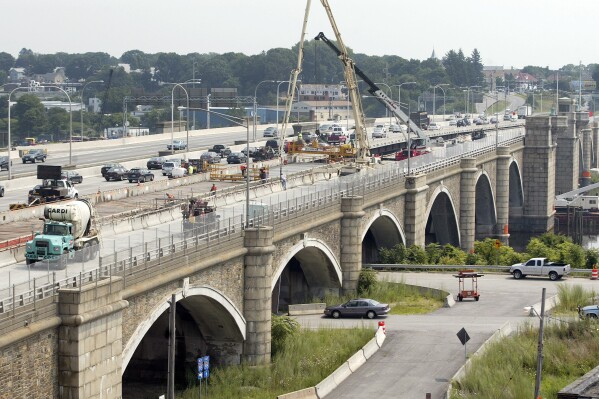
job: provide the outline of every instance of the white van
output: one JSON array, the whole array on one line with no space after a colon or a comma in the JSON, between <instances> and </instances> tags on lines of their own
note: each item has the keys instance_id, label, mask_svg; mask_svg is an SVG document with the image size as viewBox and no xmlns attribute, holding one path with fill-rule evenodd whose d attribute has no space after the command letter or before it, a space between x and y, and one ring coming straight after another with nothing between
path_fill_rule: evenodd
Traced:
<instances>
[{"instance_id":1,"label":"white van","mask_svg":"<svg viewBox=\"0 0 599 399\"><path fill-rule=\"evenodd\" d=\"M179 164L175 162L167 161L168 162L164 162L162 166L162 174L163 176L167 176L171 174L173 169L179 167Z\"/></svg>"}]
</instances>

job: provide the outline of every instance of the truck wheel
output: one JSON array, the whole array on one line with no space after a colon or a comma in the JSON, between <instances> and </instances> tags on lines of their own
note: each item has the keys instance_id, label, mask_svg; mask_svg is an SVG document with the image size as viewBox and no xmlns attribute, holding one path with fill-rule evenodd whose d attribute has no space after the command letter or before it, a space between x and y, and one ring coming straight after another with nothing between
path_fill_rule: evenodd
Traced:
<instances>
[{"instance_id":1,"label":"truck wheel","mask_svg":"<svg viewBox=\"0 0 599 399\"><path fill-rule=\"evenodd\" d=\"M519 270L515 270L513 273L513 277L516 279L521 279L523 276L521 271Z\"/></svg>"},{"instance_id":2,"label":"truck wheel","mask_svg":"<svg viewBox=\"0 0 599 399\"><path fill-rule=\"evenodd\" d=\"M26 265L33 267L36 262L35 260L26 258Z\"/></svg>"},{"instance_id":3,"label":"truck wheel","mask_svg":"<svg viewBox=\"0 0 599 399\"><path fill-rule=\"evenodd\" d=\"M558 280L559 277L557 273L558 272L552 271L549 273L549 277L551 281L555 281Z\"/></svg>"}]
</instances>

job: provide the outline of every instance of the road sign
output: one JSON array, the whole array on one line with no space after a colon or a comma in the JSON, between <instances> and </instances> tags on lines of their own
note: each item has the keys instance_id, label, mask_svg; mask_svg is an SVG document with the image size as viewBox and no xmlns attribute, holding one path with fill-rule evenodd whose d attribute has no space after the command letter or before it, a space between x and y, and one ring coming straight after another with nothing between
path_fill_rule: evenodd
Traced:
<instances>
[{"instance_id":1,"label":"road sign","mask_svg":"<svg viewBox=\"0 0 599 399\"><path fill-rule=\"evenodd\" d=\"M498 239L496 239L495 242L495 248L498 249L502 246L500 245L502 245L500 240Z\"/></svg>"},{"instance_id":2,"label":"road sign","mask_svg":"<svg viewBox=\"0 0 599 399\"><path fill-rule=\"evenodd\" d=\"M462 328L457 334L458 337L463 346L464 345L470 340L470 338L468 334L465 329L466 328Z\"/></svg>"}]
</instances>

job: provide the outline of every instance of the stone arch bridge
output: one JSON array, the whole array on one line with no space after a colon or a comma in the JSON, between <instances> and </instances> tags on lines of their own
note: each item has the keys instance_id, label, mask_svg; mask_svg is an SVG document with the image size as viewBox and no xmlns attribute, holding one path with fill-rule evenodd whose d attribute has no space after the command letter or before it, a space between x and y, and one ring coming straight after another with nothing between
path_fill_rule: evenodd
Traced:
<instances>
[{"instance_id":1,"label":"stone arch bridge","mask_svg":"<svg viewBox=\"0 0 599 399\"><path fill-rule=\"evenodd\" d=\"M158 380L166 371L169 301L174 293L177 302L176 375L183 375L199 352L211 354L215 364L234 364L244 361L254 364L270 362L271 315L289 305L329 293L355 293L362 262L376 260L379 248L403 244L451 243L469 251L476 239L491 237L507 242L510 230L544 232L552 228L556 146L551 131L557 119L534 117L526 121L526 143L521 135L497 146L481 149L416 170L408 175L393 164L356 174L336 187L282 203L255 218L252 227L229 224L207 232L178 236L165 246L128 259L102 259L100 268L80 275L49 295L35 287L28 297L15 298L10 305L3 304L0 316L0 396L120 398L127 382Z\"/></svg>"}]
</instances>

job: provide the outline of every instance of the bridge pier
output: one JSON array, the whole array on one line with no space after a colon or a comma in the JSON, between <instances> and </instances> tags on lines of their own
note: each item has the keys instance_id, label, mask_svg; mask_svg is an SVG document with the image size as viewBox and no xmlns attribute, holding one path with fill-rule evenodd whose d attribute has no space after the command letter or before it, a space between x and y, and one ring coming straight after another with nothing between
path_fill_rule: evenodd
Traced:
<instances>
[{"instance_id":1,"label":"bridge pier","mask_svg":"<svg viewBox=\"0 0 599 399\"><path fill-rule=\"evenodd\" d=\"M592 138L593 146L592 167L595 168L599 167L599 160L598 162L599 154L599 122L595 121L592 126Z\"/></svg>"},{"instance_id":2,"label":"bridge pier","mask_svg":"<svg viewBox=\"0 0 599 399\"><path fill-rule=\"evenodd\" d=\"M553 207L555 194L556 156L556 147L551 132L551 117L535 116L526 119L526 144L524 149L523 170L524 202L522 218L512 220L512 230L529 233L544 233L553 229L554 223L554 211Z\"/></svg>"},{"instance_id":3,"label":"bridge pier","mask_svg":"<svg viewBox=\"0 0 599 399\"><path fill-rule=\"evenodd\" d=\"M425 237L427 218L426 212L427 202L427 191L429 187L426 183L426 175L411 175L406 178L405 213L404 222L406 246L417 245L425 247Z\"/></svg>"},{"instance_id":4,"label":"bridge pier","mask_svg":"<svg viewBox=\"0 0 599 399\"><path fill-rule=\"evenodd\" d=\"M362 247L360 231L361 218L366 214L363 210L364 198L361 196L351 196L341 198L341 209L343 216L341 220L340 243L340 260L342 271L342 290L343 294L356 294L359 276L362 266Z\"/></svg>"},{"instance_id":5,"label":"bridge pier","mask_svg":"<svg viewBox=\"0 0 599 399\"><path fill-rule=\"evenodd\" d=\"M96 284L88 284L82 287L59 289L59 312L63 322L59 329L59 352L58 357L60 398L113 398L117 399L122 397L122 311L129 303L122 299L123 282L118 276L101 280Z\"/></svg>"},{"instance_id":6,"label":"bridge pier","mask_svg":"<svg viewBox=\"0 0 599 399\"><path fill-rule=\"evenodd\" d=\"M467 252L474 249L474 245L476 230L475 218L476 212L476 179L478 171L475 158L462 158L460 165L462 170L460 176L460 235L461 239L460 243L463 250Z\"/></svg>"},{"instance_id":7,"label":"bridge pier","mask_svg":"<svg viewBox=\"0 0 599 399\"><path fill-rule=\"evenodd\" d=\"M244 359L251 365L266 364L270 362L271 350L271 314L272 310L271 281L273 254L276 249L273 245L274 231L272 227L259 227L245 229L244 245L248 251L245 257L244 285L245 289L243 296L244 306L244 314L247 325L243 354Z\"/></svg>"},{"instance_id":8,"label":"bridge pier","mask_svg":"<svg viewBox=\"0 0 599 399\"><path fill-rule=\"evenodd\" d=\"M495 200L496 206L497 222L495 228L496 235L504 245L509 245L509 235L508 231L509 217L509 194L510 164L511 156L509 147L497 147L497 156Z\"/></svg>"},{"instance_id":9,"label":"bridge pier","mask_svg":"<svg viewBox=\"0 0 599 399\"><path fill-rule=\"evenodd\" d=\"M585 187L591 184L592 180L590 171L591 167L592 155L591 129L586 128L582 129L583 149L583 156L582 175L580 185L581 187Z\"/></svg>"}]
</instances>

